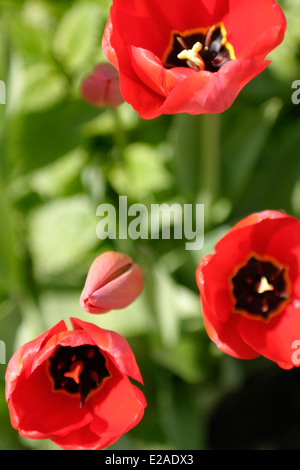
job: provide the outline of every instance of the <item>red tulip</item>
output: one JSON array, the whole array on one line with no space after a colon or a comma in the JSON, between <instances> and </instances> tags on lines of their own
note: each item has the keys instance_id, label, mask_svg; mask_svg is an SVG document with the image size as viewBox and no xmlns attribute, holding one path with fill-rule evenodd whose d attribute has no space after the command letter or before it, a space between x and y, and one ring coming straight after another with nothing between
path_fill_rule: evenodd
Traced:
<instances>
[{"instance_id":1,"label":"red tulip","mask_svg":"<svg viewBox=\"0 0 300 470\"><path fill-rule=\"evenodd\" d=\"M274 0L187 0L162 1L158 0L113 0L102 43L107 59L119 70L121 92L124 99L129 102L142 118L151 119L163 114L185 113L194 114L222 112L231 106L241 89L252 79L266 68L270 61L265 61L267 54L282 42L286 27L286 21L282 11Z\"/></svg>"},{"instance_id":2,"label":"red tulip","mask_svg":"<svg viewBox=\"0 0 300 470\"><path fill-rule=\"evenodd\" d=\"M109 63L102 63L95 67L91 75L86 77L81 84L81 93L84 99L91 104L98 107L116 107L124 101L120 92L119 77L118 71Z\"/></svg>"},{"instance_id":3,"label":"red tulip","mask_svg":"<svg viewBox=\"0 0 300 470\"><path fill-rule=\"evenodd\" d=\"M200 293L204 323L209 337L215 342L219 349L228 354L241 359L251 359L261 355L275 362L282 368L289 369L295 365L292 359L292 343L300 338L300 222L291 216L275 211L266 211L251 215L237 224L217 243L214 254L206 255L200 262L196 274L196 278Z\"/></svg>"},{"instance_id":4,"label":"red tulip","mask_svg":"<svg viewBox=\"0 0 300 470\"><path fill-rule=\"evenodd\" d=\"M96 258L90 267L83 290L80 297L80 305L87 312L95 314L101 314L113 309L121 309L126 307L134 301L139 296L143 289L143 279L141 271L138 265L134 264L132 259L128 256L124 254L112 251L108 251L103 253Z\"/></svg>"},{"instance_id":5,"label":"red tulip","mask_svg":"<svg viewBox=\"0 0 300 470\"><path fill-rule=\"evenodd\" d=\"M63 321L47 331L42 335L19 348L8 363L6 374L6 396L12 425L23 437L37 439L50 439L62 448L69 450L97 450L109 446L137 424L143 416L146 401L141 391L129 381L129 376L142 383L142 378L134 356L126 340L118 334L77 319L71 319L73 330L69 331Z\"/></svg>"}]
</instances>

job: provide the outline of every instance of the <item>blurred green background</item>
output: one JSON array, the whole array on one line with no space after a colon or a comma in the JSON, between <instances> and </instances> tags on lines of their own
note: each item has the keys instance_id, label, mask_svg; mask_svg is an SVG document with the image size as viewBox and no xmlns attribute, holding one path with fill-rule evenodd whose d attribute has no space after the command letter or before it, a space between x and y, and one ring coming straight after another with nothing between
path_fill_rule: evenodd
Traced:
<instances>
[{"instance_id":1,"label":"blurred green background","mask_svg":"<svg viewBox=\"0 0 300 470\"><path fill-rule=\"evenodd\" d=\"M203 325L195 272L200 259L213 249L215 243L238 220L255 211L275 208L300 218L300 107L292 103L292 82L300 78L300 5L298 0L283 0L279 2L287 16L288 28L284 42L271 54L272 64L243 90L232 107L220 116L163 116L151 121L142 121L126 102L115 110L96 108L84 102L80 95L80 83L96 64L105 60L101 47L102 32L108 16L110 0L0 0L0 79L6 83L6 103L0 106L0 339L5 342L7 363L16 348L64 318L69 326L69 317L78 317L124 335L134 352L145 382L144 391L148 404L144 417L138 426L120 439L111 449L300 449L300 402L298 398L300 370L284 371L263 358L250 361L241 361L220 353L207 337ZM119 195L127 195L129 204L176 203L187 204L205 203L205 243L200 251L185 251L184 240L129 240L99 240L96 235L97 222L96 209L101 203L112 203L117 209ZM93 317L80 309L79 298L90 264L97 255L109 248L130 254L143 270L145 285L142 295L127 309ZM11 426L4 395L5 364L0 364L0 449L56 449L51 442L22 439Z\"/></svg>"}]
</instances>

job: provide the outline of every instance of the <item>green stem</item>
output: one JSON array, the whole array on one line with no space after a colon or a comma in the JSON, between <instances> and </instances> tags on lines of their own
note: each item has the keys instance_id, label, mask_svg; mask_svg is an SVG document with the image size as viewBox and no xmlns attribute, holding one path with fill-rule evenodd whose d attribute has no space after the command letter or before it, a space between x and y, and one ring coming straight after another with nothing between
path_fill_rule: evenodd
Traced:
<instances>
[{"instance_id":1,"label":"green stem","mask_svg":"<svg viewBox=\"0 0 300 470\"><path fill-rule=\"evenodd\" d=\"M117 160L123 161L124 152L127 142L123 124L118 107L115 108L111 108L111 111L113 115L115 126L114 140L115 140L114 156L116 157L116 161Z\"/></svg>"},{"instance_id":2,"label":"green stem","mask_svg":"<svg viewBox=\"0 0 300 470\"><path fill-rule=\"evenodd\" d=\"M209 114L193 116L186 114L179 114L174 117L173 125L171 135L175 156L175 173L178 190L184 197L187 202L192 203L201 203L205 205L205 213L206 225L210 225L212 221L212 208L219 194L220 156L220 114Z\"/></svg>"},{"instance_id":3,"label":"green stem","mask_svg":"<svg viewBox=\"0 0 300 470\"><path fill-rule=\"evenodd\" d=\"M191 116L187 114L179 114L173 116L173 121L170 136L174 151L176 184L179 193L183 196L187 203L194 203L197 197L199 190L198 183L199 185L198 176L200 171L199 150L200 143L199 134L199 120L200 116Z\"/></svg>"},{"instance_id":4,"label":"green stem","mask_svg":"<svg viewBox=\"0 0 300 470\"><path fill-rule=\"evenodd\" d=\"M218 195L219 187L220 161L220 114L207 114L202 116L202 171L200 175L200 186L202 189L204 197L207 202L209 210L215 201Z\"/></svg>"}]
</instances>

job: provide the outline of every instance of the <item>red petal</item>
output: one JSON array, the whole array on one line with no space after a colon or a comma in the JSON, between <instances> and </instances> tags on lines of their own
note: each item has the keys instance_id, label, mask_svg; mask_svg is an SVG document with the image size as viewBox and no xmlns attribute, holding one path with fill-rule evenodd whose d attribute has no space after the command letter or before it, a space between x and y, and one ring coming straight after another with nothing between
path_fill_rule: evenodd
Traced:
<instances>
[{"instance_id":1,"label":"red petal","mask_svg":"<svg viewBox=\"0 0 300 470\"><path fill-rule=\"evenodd\" d=\"M253 225L259 223L263 220L269 219L267 220L283 218L290 220L295 219L293 220L297 220L286 214L278 211L266 210L267 211L263 211L255 213L254 213L246 217L237 223L232 227L231 231L235 229L244 227L249 225Z\"/></svg>"},{"instance_id":2,"label":"red petal","mask_svg":"<svg viewBox=\"0 0 300 470\"><path fill-rule=\"evenodd\" d=\"M51 440L65 450L97 450L103 448L99 446L99 436L93 432L90 428L90 424L81 427L63 436L54 438Z\"/></svg>"},{"instance_id":3,"label":"red petal","mask_svg":"<svg viewBox=\"0 0 300 470\"><path fill-rule=\"evenodd\" d=\"M103 329L95 325L75 318L70 318L71 322L75 330L79 330L83 329L101 350L105 352L111 359L121 373L129 376L143 384L143 381L133 353L127 341L122 336L117 333Z\"/></svg>"},{"instance_id":4,"label":"red petal","mask_svg":"<svg viewBox=\"0 0 300 470\"><path fill-rule=\"evenodd\" d=\"M15 388L17 382L16 382L21 373L25 372L26 376L30 374L33 360L35 359L36 355L47 341L54 335L58 334L67 330L66 323L62 321L38 337L20 347L14 354L10 360L7 367L5 376L6 388L5 394L7 402Z\"/></svg>"},{"instance_id":5,"label":"red petal","mask_svg":"<svg viewBox=\"0 0 300 470\"><path fill-rule=\"evenodd\" d=\"M263 60L267 54L282 42L286 26L286 21L283 12L277 3L273 0L251 0L251 3L247 0L229 0L229 11L224 19L224 23L228 34L228 41L233 45L235 52L237 58L246 58L258 60Z\"/></svg>"},{"instance_id":6,"label":"red petal","mask_svg":"<svg viewBox=\"0 0 300 470\"><path fill-rule=\"evenodd\" d=\"M115 50L112 45L111 42L113 27L111 19L111 15L109 15L109 17L105 27L103 36L102 41L102 46L104 53L106 57L118 71L118 61Z\"/></svg>"},{"instance_id":7,"label":"red petal","mask_svg":"<svg viewBox=\"0 0 300 470\"><path fill-rule=\"evenodd\" d=\"M160 108L160 112L166 114L171 114L181 112L192 114L215 113L221 113L230 107L243 87L252 79L267 67L268 62L256 62L244 59L242 60L233 60L226 63L221 67L217 73L207 72L209 71L197 72L182 81L176 86Z\"/></svg>"},{"instance_id":8,"label":"red petal","mask_svg":"<svg viewBox=\"0 0 300 470\"><path fill-rule=\"evenodd\" d=\"M299 274L300 270L300 222L291 218L293 223L275 232L272 238L270 238L270 242L265 253L276 261L280 263L288 269L288 273L287 274L291 284L291 297L300 301L300 278Z\"/></svg>"},{"instance_id":9,"label":"red petal","mask_svg":"<svg viewBox=\"0 0 300 470\"><path fill-rule=\"evenodd\" d=\"M74 430L62 437L52 439L59 445L65 449L83 449L98 450L109 446L140 421L144 413L144 409L147 405L144 395L138 388L131 384L127 377L123 376L114 365L111 364L109 369L112 376L106 380L99 390L92 394L86 402L85 406L93 416L91 423L84 428Z\"/></svg>"},{"instance_id":10,"label":"red petal","mask_svg":"<svg viewBox=\"0 0 300 470\"><path fill-rule=\"evenodd\" d=\"M40 365L44 362L51 356L58 345L75 347L86 344L95 344L86 332L82 331L77 331L75 335L73 331L65 331L53 336L48 340L40 351L36 355L32 363L32 368L31 366L30 373L31 373Z\"/></svg>"},{"instance_id":11,"label":"red petal","mask_svg":"<svg viewBox=\"0 0 300 470\"><path fill-rule=\"evenodd\" d=\"M173 0L172 5L158 0L115 0L113 6L113 21L119 31L124 43L150 50L161 58L169 42L171 31L176 30L183 32L189 29L193 29L201 27L208 27L220 21L228 10L228 0L223 0L220 4L220 0L204 0L196 2L184 2L181 0ZM113 36L112 38L113 47L115 47Z\"/></svg>"},{"instance_id":12,"label":"red petal","mask_svg":"<svg viewBox=\"0 0 300 470\"><path fill-rule=\"evenodd\" d=\"M220 350L227 354L240 359L254 359L260 355L257 351L248 345L241 337L238 330L238 325L239 319L237 315L232 315L226 324L216 321L215 317L212 315L208 305L202 302L203 313L202 314L206 331L209 337L216 345Z\"/></svg>"},{"instance_id":13,"label":"red petal","mask_svg":"<svg viewBox=\"0 0 300 470\"><path fill-rule=\"evenodd\" d=\"M19 432L24 437L40 439L41 438L48 438L69 432L90 422L92 417L86 407L80 408L80 397L76 395L72 395L61 390L53 392L52 383L47 368L47 364L42 364L27 379L23 373L19 378L14 391L9 400L9 406L12 424Z\"/></svg>"},{"instance_id":14,"label":"red petal","mask_svg":"<svg viewBox=\"0 0 300 470\"><path fill-rule=\"evenodd\" d=\"M177 67L167 70L162 64L161 60L150 51L145 49L135 47L131 47L131 60L133 68L140 79L156 93L161 95L167 97L176 85L188 77L195 74L196 72L189 68L181 67Z\"/></svg>"},{"instance_id":15,"label":"red petal","mask_svg":"<svg viewBox=\"0 0 300 470\"><path fill-rule=\"evenodd\" d=\"M281 218L278 213L272 211L271 215L267 212L263 212L248 217L235 225L216 245L216 252L220 252L226 250L231 250L233 253L239 250L232 248L236 242L242 245L238 248L247 257L252 251L258 254L264 255L271 240L275 234L279 234L281 230L294 224L300 223L295 218L282 214Z\"/></svg>"},{"instance_id":16,"label":"red petal","mask_svg":"<svg viewBox=\"0 0 300 470\"><path fill-rule=\"evenodd\" d=\"M136 425L141 419L144 413L144 409L146 406L146 401L144 395L137 387L130 383L127 377L123 377L119 375L118 380L108 380L105 385L105 397L103 391L91 396L87 406L93 411L94 418L91 424L91 430L100 436L99 445L102 448L114 443L118 438ZM108 424L105 428L103 425L103 421ZM101 393L101 400L99 395Z\"/></svg>"},{"instance_id":17,"label":"red petal","mask_svg":"<svg viewBox=\"0 0 300 470\"><path fill-rule=\"evenodd\" d=\"M209 337L217 346L222 351L232 356L243 359L251 359L259 355L243 341L238 333L238 328L239 316L232 313L232 303L226 286L226 276L223 277L222 272L218 266L217 268L212 267L213 278L206 273L205 268L210 267L215 258L215 255L207 255L201 261L196 273L196 278L200 293L200 298L202 306L202 314L206 330ZM222 295L220 291L214 290L215 284L215 274L221 271L221 284L225 285ZM213 298L207 297L208 287L212 287L212 292L216 293Z\"/></svg>"},{"instance_id":18,"label":"red petal","mask_svg":"<svg viewBox=\"0 0 300 470\"><path fill-rule=\"evenodd\" d=\"M289 304L281 314L270 319L268 323L258 320L249 320L246 318L241 318L239 329L240 335L247 344L258 352L258 353L275 362L283 368L290 368L294 367L292 360L292 355L294 351L292 347L293 342L300 339L300 302L292 304Z\"/></svg>"}]
</instances>

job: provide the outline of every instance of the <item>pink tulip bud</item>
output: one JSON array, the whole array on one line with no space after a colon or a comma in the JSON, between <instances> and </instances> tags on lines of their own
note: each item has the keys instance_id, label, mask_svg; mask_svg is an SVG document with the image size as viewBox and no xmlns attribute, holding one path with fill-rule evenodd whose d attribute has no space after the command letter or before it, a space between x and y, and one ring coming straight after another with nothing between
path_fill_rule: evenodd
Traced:
<instances>
[{"instance_id":1,"label":"pink tulip bud","mask_svg":"<svg viewBox=\"0 0 300 470\"><path fill-rule=\"evenodd\" d=\"M97 257L92 264L89 270L83 290L80 297L80 304L83 309L89 313L98 314L106 313L110 310L125 308L130 304L139 296L143 289L143 280L141 271L138 265L134 264L132 259L128 256L114 251L107 251Z\"/></svg>"},{"instance_id":2,"label":"pink tulip bud","mask_svg":"<svg viewBox=\"0 0 300 470\"><path fill-rule=\"evenodd\" d=\"M119 77L118 71L109 63L101 63L95 67L91 75L87 76L83 81L81 87L81 93L84 100L98 107L116 107L124 101L120 92Z\"/></svg>"}]
</instances>

